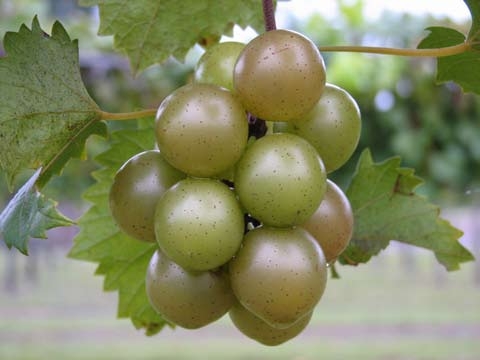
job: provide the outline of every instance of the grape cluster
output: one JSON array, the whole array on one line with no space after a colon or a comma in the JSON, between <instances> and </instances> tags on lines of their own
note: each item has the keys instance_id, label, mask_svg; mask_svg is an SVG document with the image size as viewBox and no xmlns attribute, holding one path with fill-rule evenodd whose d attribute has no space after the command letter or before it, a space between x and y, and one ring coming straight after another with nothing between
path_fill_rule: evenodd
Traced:
<instances>
[{"instance_id":1,"label":"grape cluster","mask_svg":"<svg viewBox=\"0 0 480 360\"><path fill-rule=\"evenodd\" d=\"M357 145L360 132L360 113L354 100L345 90L326 82L324 62L316 46L307 38L293 31L273 30L260 35L247 44L224 42L209 48L198 61L192 82L174 91L159 106L154 126L158 149L142 152L129 159L117 172L110 193L110 205L113 218L124 232L139 240L157 243L158 247L149 264L146 276L146 291L151 304L165 319L176 325L190 329L202 327L218 319L228 312L233 323L243 334L265 345L278 345L298 335L307 325L326 287L327 268L346 247L352 235L353 221L352 212L346 195L326 176L348 160ZM258 133L260 123L266 131L265 136L248 136Z\"/></svg>"}]
</instances>

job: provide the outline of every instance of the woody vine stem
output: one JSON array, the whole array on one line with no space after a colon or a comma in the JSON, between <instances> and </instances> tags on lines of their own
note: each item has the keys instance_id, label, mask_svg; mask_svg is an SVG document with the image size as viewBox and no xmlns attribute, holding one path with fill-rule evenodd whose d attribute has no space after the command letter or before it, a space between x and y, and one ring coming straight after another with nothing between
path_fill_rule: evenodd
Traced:
<instances>
[{"instance_id":1,"label":"woody vine stem","mask_svg":"<svg viewBox=\"0 0 480 360\"><path fill-rule=\"evenodd\" d=\"M456 55L472 50L474 43L469 40L457 45L439 48L425 49L415 49L361 46L320 46L318 47L321 52L347 52L368 53L372 54L417 57L442 57ZM157 109L148 109L139 111L122 113L112 113L99 110L99 120L128 120L155 116ZM262 0L263 13L264 17L265 31L276 30L275 11L273 0Z\"/></svg>"},{"instance_id":2,"label":"woody vine stem","mask_svg":"<svg viewBox=\"0 0 480 360\"><path fill-rule=\"evenodd\" d=\"M267 31L275 30L276 28L275 13L275 8L273 2L273 0L262 0L263 12L264 17L265 29Z\"/></svg>"}]
</instances>

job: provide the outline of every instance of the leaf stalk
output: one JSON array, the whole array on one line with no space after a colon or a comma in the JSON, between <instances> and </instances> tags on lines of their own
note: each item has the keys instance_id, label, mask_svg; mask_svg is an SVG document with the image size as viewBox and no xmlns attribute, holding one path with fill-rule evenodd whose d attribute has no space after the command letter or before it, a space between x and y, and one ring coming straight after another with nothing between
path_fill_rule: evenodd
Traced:
<instances>
[{"instance_id":1,"label":"leaf stalk","mask_svg":"<svg viewBox=\"0 0 480 360\"><path fill-rule=\"evenodd\" d=\"M102 111L100 112L101 116L100 120L111 120L116 121L125 120L129 120L147 117L155 116L157 109L147 109L138 111L131 112L117 113L113 113Z\"/></svg>"}]
</instances>

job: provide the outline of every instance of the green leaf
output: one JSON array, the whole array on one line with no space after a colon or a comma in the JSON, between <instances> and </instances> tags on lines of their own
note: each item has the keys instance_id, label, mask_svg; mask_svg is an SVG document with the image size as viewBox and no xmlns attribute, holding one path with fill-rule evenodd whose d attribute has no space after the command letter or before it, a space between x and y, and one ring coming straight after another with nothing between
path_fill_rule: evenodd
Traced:
<instances>
[{"instance_id":1,"label":"green leaf","mask_svg":"<svg viewBox=\"0 0 480 360\"><path fill-rule=\"evenodd\" d=\"M100 21L99 35L113 35L115 47L128 54L134 74L157 62L162 62L172 56L182 61L189 50L193 45L214 39L218 40L222 34L231 34L233 24L237 24L244 28L250 25L259 31L263 28L263 17L261 1L255 0L185 0L181 1L173 0L159 0L155 1L147 0L130 1L120 0L85 0L80 3L88 6L99 5Z\"/></svg>"},{"instance_id":2,"label":"green leaf","mask_svg":"<svg viewBox=\"0 0 480 360\"><path fill-rule=\"evenodd\" d=\"M465 3L469 9L470 12L472 16L472 22L471 27L468 38L470 39L474 39L478 40L480 36L480 2L477 0L464 0Z\"/></svg>"},{"instance_id":3,"label":"green leaf","mask_svg":"<svg viewBox=\"0 0 480 360\"><path fill-rule=\"evenodd\" d=\"M41 169L38 169L34 174L17 193L0 215L0 233L9 248L13 246L26 255L28 255L28 242L31 237L36 238L46 238L46 230L56 227L73 225L73 221L60 214L56 209L56 203L51 200L47 199L40 193L36 191L35 184L40 174Z\"/></svg>"},{"instance_id":4,"label":"green leaf","mask_svg":"<svg viewBox=\"0 0 480 360\"><path fill-rule=\"evenodd\" d=\"M356 172L347 191L347 196L351 203L354 214L355 224L353 239L339 261L343 263L355 265L366 262L372 257L388 246L391 239L408 244L425 248L433 251L438 261L449 271L458 269L460 263L473 260L473 255L458 242L463 233L454 227L447 221L439 217L440 209L427 201L427 199L415 193L415 189L422 183L421 179L415 176L413 169L400 168L400 158L395 157L379 163L374 163L369 151L365 150L360 157Z\"/></svg>"},{"instance_id":5,"label":"green leaf","mask_svg":"<svg viewBox=\"0 0 480 360\"><path fill-rule=\"evenodd\" d=\"M467 41L474 44L470 50L460 54L451 56L441 57L437 58L437 83L441 84L449 81L453 81L460 85L464 92L472 92L480 94L480 46L477 44L480 40L480 3L476 0L464 0L472 16L472 24L467 38L464 34L454 29L442 27L430 27L426 29L431 33L419 43L418 48L438 48L452 46L461 44Z\"/></svg>"},{"instance_id":6,"label":"green leaf","mask_svg":"<svg viewBox=\"0 0 480 360\"><path fill-rule=\"evenodd\" d=\"M464 92L472 92L480 94L480 51L473 49L460 54L437 58L437 83L444 83L449 81L453 81L460 85ZM466 40L464 35L456 30L442 27L430 27L426 29L431 33L419 43L418 48L437 48L451 46L461 44Z\"/></svg>"},{"instance_id":7,"label":"green leaf","mask_svg":"<svg viewBox=\"0 0 480 360\"><path fill-rule=\"evenodd\" d=\"M74 240L74 244L69 254L71 258L99 263L96 274L104 276L104 291L119 290L118 316L122 318L129 317L136 328L144 328L148 335L156 334L167 323L153 309L149 304L145 291L145 276L148 263L156 248L156 244L142 242L131 238L121 232L114 222L110 213L108 201L110 188L115 174L122 164L132 156L140 152L154 147L154 131L151 127L132 130L122 130L112 134L112 144L110 148L96 158L97 162L104 167L92 174L97 182L88 189L83 197L94 205L79 219L80 232Z\"/></svg>"},{"instance_id":8,"label":"green leaf","mask_svg":"<svg viewBox=\"0 0 480 360\"><path fill-rule=\"evenodd\" d=\"M4 38L4 47L8 55L0 59L0 150L0 166L5 170L10 189L17 174L23 169L43 167L36 186L42 187L54 173L59 173L69 159L74 156L78 157L83 154L85 139L92 134L106 135L106 126L100 121L101 113L97 105L90 97L85 88L81 78L78 57L78 41L71 41L63 26L58 21L53 25L51 37L41 29L38 18L34 18L31 29L22 24L18 32L7 32Z\"/></svg>"}]
</instances>

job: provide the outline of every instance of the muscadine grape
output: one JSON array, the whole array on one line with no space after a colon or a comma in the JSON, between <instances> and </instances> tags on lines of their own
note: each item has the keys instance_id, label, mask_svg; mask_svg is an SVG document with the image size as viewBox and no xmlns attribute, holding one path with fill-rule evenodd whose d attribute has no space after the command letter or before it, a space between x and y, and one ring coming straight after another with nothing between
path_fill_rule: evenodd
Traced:
<instances>
[{"instance_id":1,"label":"muscadine grape","mask_svg":"<svg viewBox=\"0 0 480 360\"><path fill-rule=\"evenodd\" d=\"M271 326L278 328L286 328L292 325L311 312L320 299L325 289L327 278L327 270L325 258L320 247L313 237L304 228L275 228L261 227L250 231L246 234L242 247L230 262L229 267L231 286L236 297L244 307Z\"/></svg>"},{"instance_id":2,"label":"muscadine grape","mask_svg":"<svg viewBox=\"0 0 480 360\"><path fill-rule=\"evenodd\" d=\"M185 178L185 174L174 168L164 160L159 151L151 150L137 154L131 158L117 171L112 184L109 195L109 205L113 218L122 231L131 236L137 239L146 241L155 242L154 225L154 216L156 205L159 199L164 192L180 180Z\"/></svg>"},{"instance_id":3,"label":"muscadine grape","mask_svg":"<svg viewBox=\"0 0 480 360\"><path fill-rule=\"evenodd\" d=\"M248 123L245 111L239 101L227 90L215 85L194 83L183 86L172 93L161 103L157 112L155 132L158 146L162 154L169 163L187 174L199 177L210 177L225 171L234 165L242 154L246 145L248 136Z\"/></svg>"},{"instance_id":4,"label":"muscadine grape","mask_svg":"<svg viewBox=\"0 0 480 360\"><path fill-rule=\"evenodd\" d=\"M340 255L347 246L352 236L354 220L352 210L348 199L342 191L334 182L327 180L327 189L324 198L316 211L302 226L317 240L323 251L327 262L331 264Z\"/></svg>"},{"instance_id":5,"label":"muscadine grape","mask_svg":"<svg viewBox=\"0 0 480 360\"><path fill-rule=\"evenodd\" d=\"M317 150L325 165L327 172L331 172L341 167L351 156L357 146L360 137L361 127L361 117L359 107L351 95L343 89L337 86L331 84L327 84L319 101L307 115L281 126L280 130L296 134L308 140Z\"/></svg>"},{"instance_id":6,"label":"muscadine grape","mask_svg":"<svg viewBox=\"0 0 480 360\"><path fill-rule=\"evenodd\" d=\"M161 250L174 261L186 269L202 271L216 268L230 260L240 247L243 238L244 226L244 216L239 204L232 190L222 183L212 179L190 178L181 181L164 193L157 205L155 216L155 232L157 241Z\"/></svg>"},{"instance_id":7,"label":"muscadine grape","mask_svg":"<svg viewBox=\"0 0 480 360\"><path fill-rule=\"evenodd\" d=\"M218 319L228 312L235 300L234 296L230 287L228 277L222 272L191 272L184 269L158 250L153 254L148 267L146 277L146 290L149 301L154 309L158 312L168 321L188 329L195 329L206 325Z\"/></svg>"},{"instance_id":8,"label":"muscadine grape","mask_svg":"<svg viewBox=\"0 0 480 360\"><path fill-rule=\"evenodd\" d=\"M196 65L194 73L194 80L199 83L205 83L214 84L225 88L233 92L233 69L239 55L245 46L245 44L238 42L222 42L214 45L207 49L205 53L200 58Z\"/></svg>"},{"instance_id":9,"label":"muscadine grape","mask_svg":"<svg viewBox=\"0 0 480 360\"><path fill-rule=\"evenodd\" d=\"M272 346L281 344L293 338L301 333L309 323L313 313L312 311L288 328L280 329L271 326L243 307L240 303L236 302L229 311L229 316L235 327L245 335L254 340L265 345Z\"/></svg>"},{"instance_id":10,"label":"muscadine grape","mask_svg":"<svg viewBox=\"0 0 480 360\"><path fill-rule=\"evenodd\" d=\"M326 189L326 173L322 162L315 149L305 140L295 135L286 133L268 135L257 140L247 149L241 159L237 164L235 175L235 188L242 204L251 215L267 225L283 227L304 223L318 207Z\"/></svg>"},{"instance_id":11,"label":"muscadine grape","mask_svg":"<svg viewBox=\"0 0 480 360\"><path fill-rule=\"evenodd\" d=\"M234 86L235 90L246 109L254 115L262 119L272 121L289 121L303 116L310 111L317 102L322 94L326 79L324 61L314 42L299 33L287 30L273 30L260 35L247 44L238 59L234 69Z\"/></svg>"}]
</instances>

